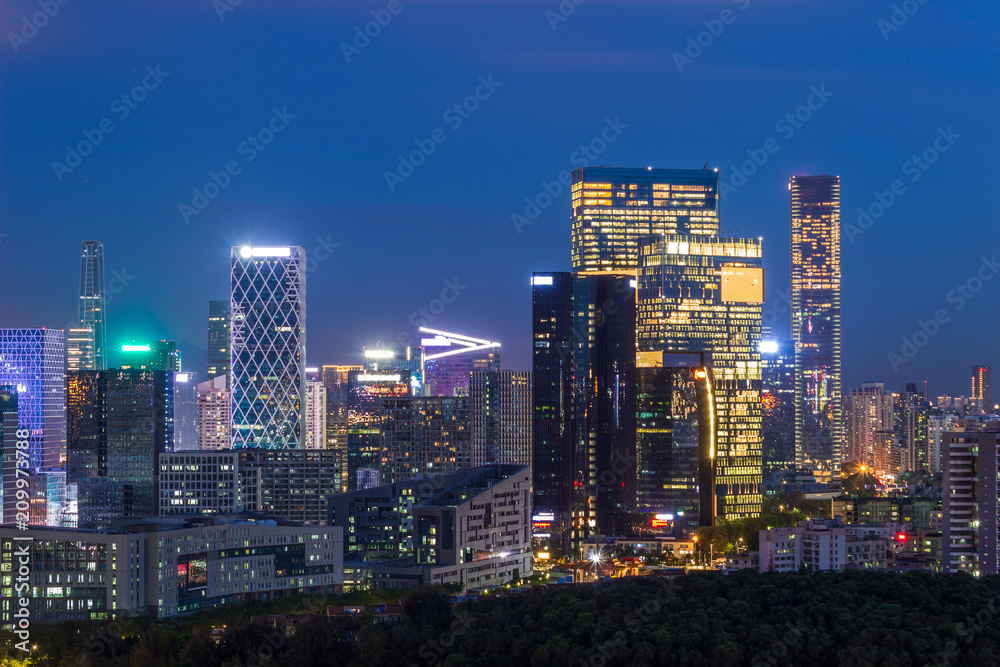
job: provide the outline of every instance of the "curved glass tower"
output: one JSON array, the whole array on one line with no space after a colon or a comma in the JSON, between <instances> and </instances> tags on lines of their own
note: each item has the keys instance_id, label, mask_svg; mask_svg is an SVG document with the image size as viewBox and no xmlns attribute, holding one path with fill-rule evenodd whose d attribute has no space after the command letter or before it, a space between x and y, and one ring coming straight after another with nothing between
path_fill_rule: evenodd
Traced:
<instances>
[{"instance_id":1,"label":"curved glass tower","mask_svg":"<svg viewBox=\"0 0 1000 667\"><path fill-rule=\"evenodd\" d=\"M231 447L236 448L261 448L276 449L299 448L302 440L305 378L305 250L297 246L268 248L243 246L231 249L232 322L231 369Z\"/></svg>"}]
</instances>

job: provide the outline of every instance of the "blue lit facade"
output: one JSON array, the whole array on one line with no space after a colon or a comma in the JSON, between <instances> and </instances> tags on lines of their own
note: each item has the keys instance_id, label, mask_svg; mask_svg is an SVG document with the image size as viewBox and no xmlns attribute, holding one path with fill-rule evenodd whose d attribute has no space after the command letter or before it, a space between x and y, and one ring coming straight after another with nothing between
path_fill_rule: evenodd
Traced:
<instances>
[{"instance_id":1,"label":"blue lit facade","mask_svg":"<svg viewBox=\"0 0 1000 667\"><path fill-rule=\"evenodd\" d=\"M18 389L19 428L29 429L30 468L59 468L65 437L65 400L63 382L65 367L64 335L62 330L39 328L23 329L0 329L0 385L12 385Z\"/></svg>"},{"instance_id":2,"label":"blue lit facade","mask_svg":"<svg viewBox=\"0 0 1000 667\"><path fill-rule=\"evenodd\" d=\"M256 448L279 449L298 448L303 437L306 333L305 322L305 250L300 247L261 248L244 246L231 248L232 317L231 444L233 448Z\"/></svg>"}]
</instances>

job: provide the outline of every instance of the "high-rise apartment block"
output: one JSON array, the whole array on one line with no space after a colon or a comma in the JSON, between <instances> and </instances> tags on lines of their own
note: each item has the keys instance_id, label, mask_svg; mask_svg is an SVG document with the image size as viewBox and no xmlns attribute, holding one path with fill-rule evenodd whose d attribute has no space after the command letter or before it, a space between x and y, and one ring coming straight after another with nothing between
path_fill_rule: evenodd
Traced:
<instances>
[{"instance_id":1,"label":"high-rise apartment block","mask_svg":"<svg viewBox=\"0 0 1000 667\"><path fill-rule=\"evenodd\" d=\"M1000 574L1000 563L998 559L998 544L1000 540L998 517L998 506L1000 471L1000 422L982 422L972 419L959 420L956 430L945 434L942 442L944 463L942 483L943 509L942 543L943 549L943 568L945 572L966 572L977 576Z\"/></svg>"},{"instance_id":2,"label":"high-rise apartment block","mask_svg":"<svg viewBox=\"0 0 1000 667\"><path fill-rule=\"evenodd\" d=\"M326 388L321 381L307 381L305 395L305 437L303 443L303 449L326 449L327 427L327 403Z\"/></svg>"},{"instance_id":3,"label":"high-rise apartment block","mask_svg":"<svg viewBox=\"0 0 1000 667\"><path fill-rule=\"evenodd\" d=\"M469 390L470 404L472 465L477 466L492 463L518 463L530 466L532 449L531 436L532 428L531 373L520 371L471 371Z\"/></svg>"},{"instance_id":4,"label":"high-rise apartment block","mask_svg":"<svg viewBox=\"0 0 1000 667\"><path fill-rule=\"evenodd\" d=\"M305 250L300 247L243 247L232 247L231 256L232 375L231 390L232 447L237 448L293 449L300 447L303 436L306 335L306 289Z\"/></svg>"},{"instance_id":5,"label":"high-rise apartment block","mask_svg":"<svg viewBox=\"0 0 1000 667\"><path fill-rule=\"evenodd\" d=\"M380 462L382 482L390 484L442 473L446 473L471 467L470 397L402 397L382 399Z\"/></svg>"},{"instance_id":6,"label":"high-rise apartment block","mask_svg":"<svg viewBox=\"0 0 1000 667\"><path fill-rule=\"evenodd\" d=\"M841 315L840 176L819 176L796 176L790 180L791 236L791 315L792 335L795 347L795 411L796 465L800 468L837 470L842 462Z\"/></svg>"},{"instance_id":7,"label":"high-rise apartment block","mask_svg":"<svg viewBox=\"0 0 1000 667\"><path fill-rule=\"evenodd\" d=\"M991 366L985 365L972 367L970 400L974 402L976 408L985 414L995 414L994 406L991 389Z\"/></svg>"},{"instance_id":8,"label":"high-rise apartment block","mask_svg":"<svg viewBox=\"0 0 1000 667\"><path fill-rule=\"evenodd\" d=\"M227 376L217 376L212 379L198 384L198 409L200 428L200 449L204 451L226 449L230 448L231 427L230 408L230 393Z\"/></svg>"}]
</instances>

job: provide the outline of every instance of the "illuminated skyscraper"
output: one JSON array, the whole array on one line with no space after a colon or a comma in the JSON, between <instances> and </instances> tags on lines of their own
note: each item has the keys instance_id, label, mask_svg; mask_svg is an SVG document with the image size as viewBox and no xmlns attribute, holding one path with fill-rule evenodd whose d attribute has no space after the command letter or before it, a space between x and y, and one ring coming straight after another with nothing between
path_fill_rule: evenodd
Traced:
<instances>
[{"instance_id":1,"label":"illuminated skyscraper","mask_svg":"<svg viewBox=\"0 0 1000 667\"><path fill-rule=\"evenodd\" d=\"M0 385L15 386L18 394L19 428L29 430L30 468L52 469L59 467L64 444L65 408L64 376L65 366L64 334L61 329L32 328L28 329L0 329Z\"/></svg>"},{"instance_id":2,"label":"illuminated skyscraper","mask_svg":"<svg viewBox=\"0 0 1000 667\"><path fill-rule=\"evenodd\" d=\"M106 313L106 303L103 243L96 241L82 241L81 246L81 255L79 317L80 328L90 329L93 333L93 365L81 369L85 370L103 370L107 368Z\"/></svg>"},{"instance_id":3,"label":"illuminated skyscraper","mask_svg":"<svg viewBox=\"0 0 1000 667\"><path fill-rule=\"evenodd\" d=\"M198 374L193 372L173 372L173 407L174 411L172 451L196 451L200 449L200 420L198 384Z\"/></svg>"},{"instance_id":4,"label":"illuminated skyscraper","mask_svg":"<svg viewBox=\"0 0 1000 667\"><path fill-rule=\"evenodd\" d=\"M300 247L244 247L231 248L232 319L231 388L232 447L237 448L299 448L304 434L303 424L306 344L306 293L305 250Z\"/></svg>"},{"instance_id":5,"label":"illuminated skyscraper","mask_svg":"<svg viewBox=\"0 0 1000 667\"><path fill-rule=\"evenodd\" d=\"M94 370L94 332L88 328L71 328L66 331L66 371L85 370Z\"/></svg>"},{"instance_id":6,"label":"illuminated skyscraper","mask_svg":"<svg viewBox=\"0 0 1000 667\"><path fill-rule=\"evenodd\" d=\"M231 332L230 313L231 301L211 300L209 304L209 316L207 358L207 379L212 379L221 375L230 375L230 338Z\"/></svg>"},{"instance_id":7,"label":"illuminated skyscraper","mask_svg":"<svg viewBox=\"0 0 1000 667\"><path fill-rule=\"evenodd\" d=\"M378 471L382 468L383 405L384 399L412 396L412 386L408 371L369 372L371 371L348 371L347 390L347 463L348 485L351 491L357 488L358 479L370 477L370 471Z\"/></svg>"},{"instance_id":8,"label":"illuminated skyscraper","mask_svg":"<svg viewBox=\"0 0 1000 667\"><path fill-rule=\"evenodd\" d=\"M200 444L199 449L212 451L229 448L231 435L230 394L226 376L217 376L212 379L198 384L198 408L200 428Z\"/></svg>"},{"instance_id":9,"label":"illuminated skyscraper","mask_svg":"<svg viewBox=\"0 0 1000 667\"><path fill-rule=\"evenodd\" d=\"M572 175L572 268L574 272L609 271L633 271L637 268L641 240L652 235L670 234L710 235L719 233L719 173L713 170L589 167L575 170Z\"/></svg>"},{"instance_id":10,"label":"illuminated skyscraper","mask_svg":"<svg viewBox=\"0 0 1000 667\"><path fill-rule=\"evenodd\" d=\"M881 450L885 439L882 434L894 431L894 395L885 391L883 382L865 382L860 389L851 389L846 401L847 441L844 450L844 459L842 463L853 462L864 466L881 478L885 473L884 465L876 471L876 458L885 458Z\"/></svg>"},{"instance_id":11,"label":"illuminated skyscraper","mask_svg":"<svg viewBox=\"0 0 1000 667\"><path fill-rule=\"evenodd\" d=\"M327 423L326 389L323 383L318 381L307 381L305 396L305 435L303 449L326 449Z\"/></svg>"},{"instance_id":12,"label":"illuminated skyscraper","mask_svg":"<svg viewBox=\"0 0 1000 667\"><path fill-rule=\"evenodd\" d=\"M766 331L762 331L761 353L762 373L762 415L763 465L765 470L793 470L795 465L795 445L794 432L795 404L794 361L791 345L786 341L777 341Z\"/></svg>"},{"instance_id":13,"label":"illuminated skyscraper","mask_svg":"<svg viewBox=\"0 0 1000 667\"><path fill-rule=\"evenodd\" d=\"M986 366L972 366L971 389L970 399L979 410L986 414L994 414L994 407L991 390L991 366Z\"/></svg>"},{"instance_id":14,"label":"illuminated skyscraper","mask_svg":"<svg viewBox=\"0 0 1000 667\"><path fill-rule=\"evenodd\" d=\"M533 510L536 514L552 515L545 532L560 536L570 524L570 512L573 501L574 461L573 394L573 328L572 275L567 272L534 273L531 279L532 291L532 362L533 398L532 435ZM569 547L564 539L563 549Z\"/></svg>"},{"instance_id":15,"label":"illuminated skyscraper","mask_svg":"<svg viewBox=\"0 0 1000 667\"><path fill-rule=\"evenodd\" d=\"M800 468L819 468L837 470L842 462L841 309L840 218L840 176L794 176L790 181L791 231L791 325L795 351L795 419L796 465Z\"/></svg>"},{"instance_id":16,"label":"illuminated skyscraper","mask_svg":"<svg viewBox=\"0 0 1000 667\"><path fill-rule=\"evenodd\" d=\"M637 336L639 352L702 353L713 393L714 423L708 425L715 431L714 455L716 516L731 518L753 516L760 512L762 459L761 370L760 350L763 277L760 240L681 235L666 235L662 240L642 247L638 278L638 315Z\"/></svg>"}]
</instances>

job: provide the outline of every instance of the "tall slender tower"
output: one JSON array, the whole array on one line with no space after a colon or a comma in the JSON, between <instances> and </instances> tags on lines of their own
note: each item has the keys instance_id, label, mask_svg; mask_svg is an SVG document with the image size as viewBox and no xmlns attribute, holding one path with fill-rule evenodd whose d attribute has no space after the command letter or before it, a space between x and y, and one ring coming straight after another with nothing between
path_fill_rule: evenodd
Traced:
<instances>
[{"instance_id":1,"label":"tall slender tower","mask_svg":"<svg viewBox=\"0 0 1000 667\"><path fill-rule=\"evenodd\" d=\"M970 398L984 414L991 414L994 412L991 388L991 366L972 366Z\"/></svg>"},{"instance_id":2,"label":"tall slender tower","mask_svg":"<svg viewBox=\"0 0 1000 667\"><path fill-rule=\"evenodd\" d=\"M106 370L107 362L104 255L103 243L97 241L81 241L80 293L79 316L80 328L90 329L93 333L93 352L92 365L82 365L81 370Z\"/></svg>"},{"instance_id":3,"label":"tall slender tower","mask_svg":"<svg viewBox=\"0 0 1000 667\"><path fill-rule=\"evenodd\" d=\"M838 470L842 462L843 448L841 369L841 276L840 253L840 176L795 176L790 181L791 237L791 324L795 356L795 438L797 467Z\"/></svg>"},{"instance_id":4,"label":"tall slender tower","mask_svg":"<svg viewBox=\"0 0 1000 667\"><path fill-rule=\"evenodd\" d=\"M296 449L300 447L304 436L304 412L306 320L305 297L306 293L305 252L302 247L232 247L231 254L232 317L231 390L232 448Z\"/></svg>"}]
</instances>

